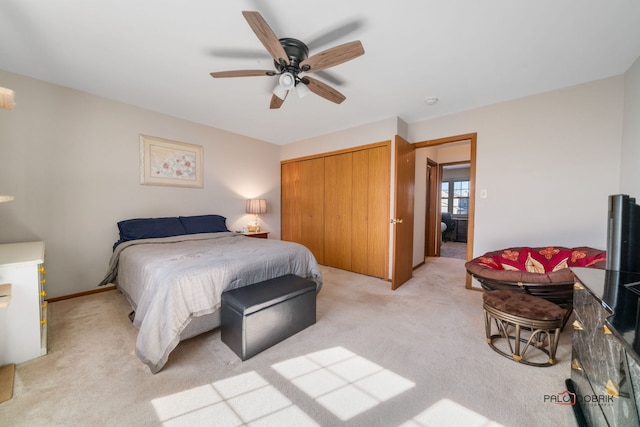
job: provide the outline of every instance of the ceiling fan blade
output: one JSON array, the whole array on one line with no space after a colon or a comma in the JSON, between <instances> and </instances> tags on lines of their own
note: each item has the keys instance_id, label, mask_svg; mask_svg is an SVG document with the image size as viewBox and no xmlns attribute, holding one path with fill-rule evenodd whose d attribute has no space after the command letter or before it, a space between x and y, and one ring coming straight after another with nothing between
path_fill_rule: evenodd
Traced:
<instances>
[{"instance_id":1,"label":"ceiling fan blade","mask_svg":"<svg viewBox=\"0 0 640 427\"><path fill-rule=\"evenodd\" d=\"M300 65L304 72L305 71L312 72L321 70L343 63L364 54L364 49L360 41L353 41L327 49L304 60ZM311 67L307 70L305 70L305 66Z\"/></svg>"},{"instance_id":2,"label":"ceiling fan blade","mask_svg":"<svg viewBox=\"0 0 640 427\"><path fill-rule=\"evenodd\" d=\"M304 76L301 80L312 92L334 103L339 104L343 102L346 98L345 96L333 88L326 84L318 80L308 76Z\"/></svg>"},{"instance_id":3,"label":"ceiling fan blade","mask_svg":"<svg viewBox=\"0 0 640 427\"><path fill-rule=\"evenodd\" d=\"M250 26L258 38L275 61L279 63L284 60L285 65L289 65L289 60L287 55L279 40L267 23L259 13L254 11L243 11L242 13Z\"/></svg>"},{"instance_id":4,"label":"ceiling fan blade","mask_svg":"<svg viewBox=\"0 0 640 427\"><path fill-rule=\"evenodd\" d=\"M280 98L274 94L272 96L270 104L270 109L277 109L281 107L289 92L288 90L285 95L285 99Z\"/></svg>"},{"instance_id":5,"label":"ceiling fan blade","mask_svg":"<svg viewBox=\"0 0 640 427\"><path fill-rule=\"evenodd\" d=\"M230 71L212 72L211 71L210 75L215 78L238 77L261 76L271 76L275 75L275 72L271 70L234 70Z\"/></svg>"}]
</instances>

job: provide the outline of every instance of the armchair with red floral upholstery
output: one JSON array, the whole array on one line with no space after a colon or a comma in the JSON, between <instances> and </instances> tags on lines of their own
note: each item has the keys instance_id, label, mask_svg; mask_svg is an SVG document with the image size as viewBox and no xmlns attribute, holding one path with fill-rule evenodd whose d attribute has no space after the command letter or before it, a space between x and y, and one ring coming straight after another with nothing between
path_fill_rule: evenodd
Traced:
<instances>
[{"instance_id":1,"label":"armchair with red floral upholstery","mask_svg":"<svg viewBox=\"0 0 640 427\"><path fill-rule=\"evenodd\" d=\"M515 247L493 251L468 261L465 265L467 272L479 281L484 290L506 289L517 290L545 299L571 310L573 301L573 286L576 279L570 268L575 267L581 267L606 268L606 251L587 247L568 248L557 246L545 247Z\"/></svg>"}]
</instances>

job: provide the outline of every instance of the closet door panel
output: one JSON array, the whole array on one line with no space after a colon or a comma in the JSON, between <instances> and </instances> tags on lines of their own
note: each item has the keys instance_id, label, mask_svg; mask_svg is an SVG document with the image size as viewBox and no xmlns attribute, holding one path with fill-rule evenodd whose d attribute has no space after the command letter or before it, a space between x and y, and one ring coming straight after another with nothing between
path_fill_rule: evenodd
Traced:
<instances>
[{"instance_id":1,"label":"closet door panel","mask_svg":"<svg viewBox=\"0 0 640 427\"><path fill-rule=\"evenodd\" d=\"M324 260L325 265L347 270L351 270L351 255L352 251L351 242L352 208L352 152L338 155L329 156L325 158L325 175L324 180L325 184L324 205L325 212L324 249Z\"/></svg>"},{"instance_id":2,"label":"closet door panel","mask_svg":"<svg viewBox=\"0 0 640 427\"><path fill-rule=\"evenodd\" d=\"M281 165L281 237L283 240L301 243L301 220L299 199L300 195L300 162L294 162L292 163L286 163Z\"/></svg>"},{"instance_id":3,"label":"closet door panel","mask_svg":"<svg viewBox=\"0 0 640 427\"><path fill-rule=\"evenodd\" d=\"M301 238L299 242L311 250L311 251L320 265L324 263L324 179L324 157L315 159L298 162L300 167L300 210L301 214L300 221L300 232Z\"/></svg>"},{"instance_id":4,"label":"closet door panel","mask_svg":"<svg viewBox=\"0 0 640 427\"><path fill-rule=\"evenodd\" d=\"M352 271L364 274L369 274L368 238L369 206L368 199L369 177L369 150L353 151L353 181L352 192L353 190L352 205L353 220L352 227Z\"/></svg>"},{"instance_id":5,"label":"closet door panel","mask_svg":"<svg viewBox=\"0 0 640 427\"><path fill-rule=\"evenodd\" d=\"M390 204L390 153L388 145L368 150L368 198L368 233L367 259L368 263L367 274L382 278L388 278L389 238Z\"/></svg>"}]
</instances>

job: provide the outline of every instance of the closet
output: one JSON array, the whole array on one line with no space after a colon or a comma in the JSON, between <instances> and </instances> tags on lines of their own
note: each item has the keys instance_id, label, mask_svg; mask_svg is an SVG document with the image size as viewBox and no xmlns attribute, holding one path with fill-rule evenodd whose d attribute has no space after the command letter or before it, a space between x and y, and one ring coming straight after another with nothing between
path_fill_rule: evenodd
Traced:
<instances>
[{"instance_id":1,"label":"closet","mask_svg":"<svg viewBox=\"0 0 640 427\"><path fill-rule=\"evenodd\" d=\"M388 278L390 160L390 141L333 153L328 153L308 158L282 162L282 239L300 243L309 248L320 264L382 278Z\"/></svg>"}]
</instances>

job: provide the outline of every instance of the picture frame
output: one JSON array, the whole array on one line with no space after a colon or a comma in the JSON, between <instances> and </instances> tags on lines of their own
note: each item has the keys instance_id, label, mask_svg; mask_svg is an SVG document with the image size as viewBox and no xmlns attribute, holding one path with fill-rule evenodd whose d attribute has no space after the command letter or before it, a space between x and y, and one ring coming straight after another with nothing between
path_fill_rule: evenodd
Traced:
<instances>
[{"instance_id":1,"label":"picture frame","mask_svg":"<svg viewBox=\"0 0 640 427\"><path fill-rule=\"evenodd\" d=\"M197 145L146 135L140 134L140 184L145 185L174 186L199 188L203 188L203 147Z\"/></svg>"}]
</instances>

